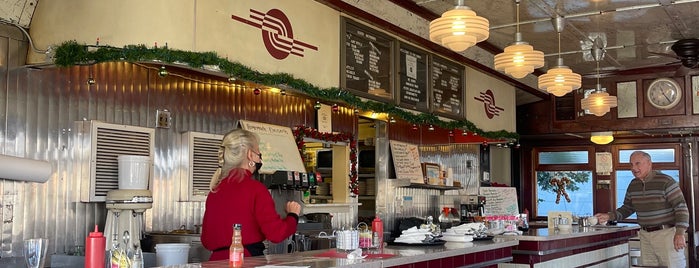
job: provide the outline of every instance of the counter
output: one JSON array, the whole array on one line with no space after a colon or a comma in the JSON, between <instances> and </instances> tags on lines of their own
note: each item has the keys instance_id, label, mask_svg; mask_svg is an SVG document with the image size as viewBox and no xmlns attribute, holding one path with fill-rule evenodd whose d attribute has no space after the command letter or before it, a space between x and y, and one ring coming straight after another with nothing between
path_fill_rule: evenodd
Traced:
<instances>
[{"instance_id":1,"label":"counter","mask_svg":"<svg viewBox=\"0 0 699 268\"><path fill-rule=\"evenodd\" d=\"M508 268L531 267L545 265L549 267L567 267L592 265L610 267L628 267L628 243L629 239L636 236L639 229L639 225L620 224L616 226L579 227L575 224L571 230L563 231L557 231L547 228L532 228L522 236L497 236L497 238L505 240L515 240L520 242L512 248L513 259L512 263L499 266Z\"/></svg>"},{"instance_id":2,"label":"counter","mask_svg":"<svg viewBox=\"0 0 699 268\"><path fill-rule=\"evenodd\" d=\"M357 260L351 260L344 257L342 253L337 253L335 249L310 251L287 254L279 254L245 258L244 267L256 267L266 265L278 265L307 266L315 268L336 267L428 267L486 267L501 263L512 261L512 247L519 243L515 240L507 240L495 238L491 241L479 241L468 243L449 243L437 246L388 246L381 250L370 250L368 258ZM222 268L228 268L228 260L205 262L198 264L190 264L189 267Z\"/></svg>"}]
</instances>

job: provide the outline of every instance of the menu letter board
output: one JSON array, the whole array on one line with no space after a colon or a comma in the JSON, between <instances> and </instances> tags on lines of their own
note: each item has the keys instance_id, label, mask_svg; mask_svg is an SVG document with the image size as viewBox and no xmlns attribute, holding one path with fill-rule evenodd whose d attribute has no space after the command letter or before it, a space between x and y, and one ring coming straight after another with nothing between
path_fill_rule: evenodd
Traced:
<instances>
[{"instance_id":1,"label":"menu letter board","mask_svg":"<svg viewBox=\"0 0 699 268\"><path fill-rule=\"evenodd\" d=\"M419 153L417 145L390 140L390 144L394 167L397 179L408 180L413 183L424 183L424 176L422 172L422 166L421 166Z\"/></svg>"},{"instance_id":2,"label":"menu letter board","mask_svg":"<svg viewBox=\"0 0 699 268\"><path fill-rule=\"evenodd\" d=\"M348 89L356 91L360 94L366 96L378 96L392 99L391 75L392 57L392 39L387 36L355 24L348 20L345 20L344 49L344 65L343 86Z\"/></svg>"},{"instance_id":3,"label":"menu letter board","mask_svg":"<svg viewBox=\"0 0 699 268\"><path fill-rule=\"evenodd\" d=\"M427 96L427 90L428 86L427 81L428 64L427 59L427 53L404 44L400 44L399 52L399 103L405 107L418 110L427 111L428 107Z\"/></svg>"},{"instance_id":4,"label":"menu letter board","mask_svg":"<svg viewBox=\"0 0 699 268\"><path fill-rule=\"evenodd\" d=\"M518 215L519 213L518 202L516 188L512 187L480 187L480 195L485 196L486 202L484 206L485 210L485 215Z\"/></svg>"},{"instance_id":5,"label":"menu letter board","mask_svg":"<svg viewBox=\"0 0 699 268\"><path fill-rule=\"evenodd\" d=\"M259 173L266 174L271 174L277 171L291 171L306 172L296 143L291 129L288 127L249 121L239 120L239 123L243 129L256 133L260 137L259 146L260 152L262 155L263 165Z\"/></svg>"},{"instance_id":6,"label":"menu letter board","mask_svg":"<svg viewBox=\"0 0 699 268\"><path fill-rule=\"evenodd\" d=\"M434 56L431 64L432 82L431 102L434 112L443 114L447 116L463 118L464 79L463 78L464 67L460 65L438 57Z\"/></svg>"}]
</instances>

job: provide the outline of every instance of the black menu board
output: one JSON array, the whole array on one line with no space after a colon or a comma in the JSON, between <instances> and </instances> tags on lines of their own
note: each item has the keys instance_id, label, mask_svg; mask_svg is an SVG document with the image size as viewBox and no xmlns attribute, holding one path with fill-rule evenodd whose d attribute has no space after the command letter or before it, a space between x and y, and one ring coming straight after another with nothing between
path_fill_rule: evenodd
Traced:
<instances>
[{"instance_id":1,"label":"black menu board","mask_svg":"<svg viewBox=\"0 0 699 268\"><path fill-rule=\"evenodd\" d=\"M393 39L385 35L361 26L348 20L344 20L345 24L343 66L344 64L343 86L350 90L356 91L359 95L368 96L377 96L392 99L391 72L392 60L393 54L392 49Z\"/></svg>"},{"instance_id":2,"label":"black menu board","mask_svg":"<svg viewBox=\"0 0 699 268\"><path fill-rule=\"evenodd\" d=\"M431 101L434 112L442 114L451 117L463 118L464 78L463 74L464 68L463 66L441 58L434 56L431 65L432 82Z\"/></svg>"},{"instance_id":3,"label":"black menu board","mask_svg":"<svg viewBox=\"0 0 699 268\"><path fill-rule=\"evenodd\" d=\"M428 96L427 92L428 86L428 68L427 53L423 51L404 44L400 44L399 51L399 85L398 89L399 93L399 105L412 109L426 111L428 110Z\"/></svg>"}]
</instances>

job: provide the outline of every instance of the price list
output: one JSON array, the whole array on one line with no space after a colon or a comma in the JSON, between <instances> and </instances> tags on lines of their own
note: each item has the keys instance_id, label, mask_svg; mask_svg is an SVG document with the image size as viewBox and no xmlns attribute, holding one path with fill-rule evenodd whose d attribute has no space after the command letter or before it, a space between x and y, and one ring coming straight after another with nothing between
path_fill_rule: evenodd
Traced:
<instances>
[{"instance_id":1,"label":"price list","mask_svg":"<svg viewBox=\"0 0 699 268\"><path fill-rule=\"evenodd\" d=\"M350 23L346 23L345 42L345 76L344 74L345 86L348 89L383 97L391 97L391 69L392 53L391 49L392 40L386 36L369 30Z\"/></svg>"},{"instance_id":2,"label":"price list","mask_svg":"<svg viewBox=\"0 0 699 268\"><path fill-rule=\"evenodd\" d=\"M427 79L428 68L427 64L427 53L421 51L401 44L399 56L400 56L399 63L399 91L400 95L399 99L399 103L403 106L410 108L421 110L428 110L427 97L427 90L428 86Z\"/></svg>"},{"instance_id":3,"label":"price list","mask_svg":"<svg viewBox=\"0 0 699 268\"><path fill-rule=\"evenodd\" d=\"M434 59L431 64L432 70L432 106L435 112L443 113L449 115L462 117L463 91L464 86L463 75L463 66L459 65L437 57L433 57Z\"/></svg>"}]
</instances>

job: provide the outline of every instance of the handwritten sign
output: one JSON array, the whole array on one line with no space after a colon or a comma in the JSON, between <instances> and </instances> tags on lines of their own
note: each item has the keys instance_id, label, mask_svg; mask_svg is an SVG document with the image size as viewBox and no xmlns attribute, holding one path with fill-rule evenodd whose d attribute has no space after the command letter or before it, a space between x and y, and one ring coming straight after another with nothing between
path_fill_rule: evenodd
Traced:
<instances>
[{"instance_id":1,"label":"handwritten sign","mask_svg":"<svg viewBox=\"0 0 699 268\"><path fill-rule=\"evenodd\" d=\"M398 179L403 179L408 180L413 183L424 183L424 177L421 166L419 153L417 145L391 140L390 143L392 157L397 180Z\"/></svg>"},{"instance_id":2,"label":"handwritten sign","mask_svg":"<svg viewBox=\"0 0 699 268\"><path fill-rule=\"evenodd\" d=\"M243 129L256 133L260 138L260 143L259 147L263 157L263 165L260 171L263 174L271 174L277 171L291 171L306 172L291 129L288 127L249 121L239 120L239 123Z\"/></svg>"},{"instance_id":3,"label":"handwritten sign","mask_svg":"<svg viewBox=\"0 0 699 268\"><path fill-rule=\"evenodd\" d=\"M480 195L484 196L486 197L485 212L486 215L519 215L518 201L517 197L516 188L512 187L480 187Z\"/></svg>"}]
</instances>

